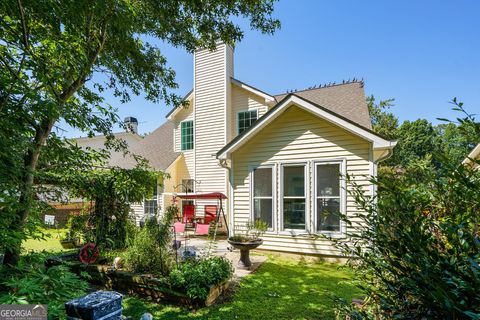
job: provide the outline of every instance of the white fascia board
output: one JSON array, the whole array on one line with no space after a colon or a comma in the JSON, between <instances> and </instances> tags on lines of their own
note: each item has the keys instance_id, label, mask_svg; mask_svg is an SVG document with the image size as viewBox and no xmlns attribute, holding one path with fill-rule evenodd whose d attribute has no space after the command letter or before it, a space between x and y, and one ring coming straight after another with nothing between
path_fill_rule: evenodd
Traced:
<instances>
[{"instance_id":1,"label":"white fascia board","mask_svg":"<svg viewBox=\"0 0 480 320\"><path fill-rule=\"evenodd\" d=\"M466 164L471 163L471 159L477 159L480 155L480 142L468 155L462 162L464 164Z\"/></svg>"},{"instance_id":2,"label":"white fascia board","mask_svg":"<svg viewBox=\"0 0 480 320\"><path fill-rule=\"evenodd\" d=\"M172 122L177 113L181 110L183 110L182 106L176 106L172 113L166 118ZM191 101L191 99L193 99L194 92L193 90L185 97L184 101Z\"/></svg>"},{"instance_id":3,"label":"white fascia board","mask_svg":"<svg viewBox=\"0 0 480 320\"><path fill-rule=\"evenodd\" d=\"M263 92L259 90L240 81L233 78L229 78L231 79L231 83L243 89L252 93L265 99L265 103L268 104L276 101L274 97Z\"/></svg>"},{"instance_id":4,"label":"white fascia board","mask_svg":"<svg viewBox=\"0 0 480 320\"><path fill-rule=\"evenodd\" d=\"M387 140L371 132L344 119L324 110L309 102L294 95L293 95L288 98L275 107L275 110L269 114L268 113L258 120L253 129L245 134L243 137L234 143L227 149L217 156L220 159L225 159L229 157L230 153L234 151L250 139L260 130L269 124L289 107L293 105L297 106L314 114L366 140L371 142L374 150L383 149L393 149L397 142Z\"/></svg>"}]
</instances>

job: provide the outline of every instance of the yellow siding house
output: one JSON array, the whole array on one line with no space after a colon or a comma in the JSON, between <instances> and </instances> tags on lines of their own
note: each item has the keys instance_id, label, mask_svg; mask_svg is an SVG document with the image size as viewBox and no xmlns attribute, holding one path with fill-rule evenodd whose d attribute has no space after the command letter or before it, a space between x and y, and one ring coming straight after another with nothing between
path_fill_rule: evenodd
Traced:
<instances>
[{"instance_id":1,"label":"yellow siding house","mask_svg":"<svg viewBox=\"0 0 480 320\"><path fill-rule=\"evenodd\" d=\"M336 213L351 214L357 210L344 178L347 173L373 195L375 191L368 178L376 175L377 164L391 154L395 142L386 140L373 132L361 80L310 88L299 91L272 95L236 79L234 75L234 48L220 43L215 51L199 50L194 53L194 86L184 99L188 106L178 106L168 113L166 123L140 143L137 152L152 160L152 164L170 175L153 199L160 214L172 200L172 196L184 193L198 193L221 192L227 196L226 211L227 221L231 234L251 220L262 219L270 226L264 238L263 249L334 256L339 254L327 239L321 239L315 235L324 234L330 237L344 237L347 230ZM207 200L189 200L182 203L194 204L198 215L203 215L205 205L217 203ZM139 218L147 213L144 205L131 206Z\"/></svg>"}]
</instances>

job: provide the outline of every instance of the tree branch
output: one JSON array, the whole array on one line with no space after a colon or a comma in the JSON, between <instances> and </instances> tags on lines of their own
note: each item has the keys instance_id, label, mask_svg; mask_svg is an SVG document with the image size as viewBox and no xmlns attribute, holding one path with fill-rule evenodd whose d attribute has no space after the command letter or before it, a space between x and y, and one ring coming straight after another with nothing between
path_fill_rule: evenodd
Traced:
<instances>
[{"instance_id":1,"label":"tree branch","mask_svg":"<svg viewBox=\"0 0 480 320\"><path fill-rule=\"evenodd\" d=\"M72 82L60 95L60 101L65 102L84 84L88 75L92 70L92 68L98 56L103 49L105 44L106 38L106 21L102 28L100 42L96 49L92 53L89 57L87 63L84 67L83 70L77 78L77 79Z\"/></svg>"},{"instance_id":2,"label":"tree branch","mask_svg":"<svg viewBox=\"0 0 480 320\"><path fill-rule=\"evenodd\" d=\"M23 41L25 48L26 51L29 51L29 39L28 41L29 35L27 25L25 17L25 14L23 6L21 2L21 0L17 0L17 3L19 8L21 20L22 27L22 31Z\"/></svg>"}]
</instances>

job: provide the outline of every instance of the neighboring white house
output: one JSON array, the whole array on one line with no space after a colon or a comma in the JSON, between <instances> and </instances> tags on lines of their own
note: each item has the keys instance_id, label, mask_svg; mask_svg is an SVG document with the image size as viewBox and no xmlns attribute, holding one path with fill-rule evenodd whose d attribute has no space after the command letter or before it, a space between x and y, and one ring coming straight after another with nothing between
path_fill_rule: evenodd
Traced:
<instances>
[{"instance_id":1,"label":"neighboring white house","mask_svg":"<svg viewBox=\"0 0 480 320\"><path fill-rule=\"evenodd\" d=\"M348 174L364 187L367 193L372 194L376 191L368 180L370 176L376 176L377 163L390 155L395 144L373 132L363 89L363 82L359 81L323 86L295 92L272 95L234 78L234 48L220 43L215 51L199 50L194 53L194 87L185 97L189 107L178 106L169 112L165 123L132 147L131 151L150 159L152 166L169 174L171 178L161 182L163 186L153 199L131 206L138 219L157 210L162 213L175 194L221 192L227 196L226 213L231 232L251 220L260 218L266 221L270 228L264 236L264 249L335 256L339 254L328 240L311 236L317 234L326 234L332 237L343 237L347 228L334 212L350 214L358 210L353 199L348 195L346 181L340 176ZM195 204L197 215L203 215L205 205L217 202L204 200L188 201ZM111 162L127 167L134 163L132 159L116 155Z\"/></svg>"}]
</instances>

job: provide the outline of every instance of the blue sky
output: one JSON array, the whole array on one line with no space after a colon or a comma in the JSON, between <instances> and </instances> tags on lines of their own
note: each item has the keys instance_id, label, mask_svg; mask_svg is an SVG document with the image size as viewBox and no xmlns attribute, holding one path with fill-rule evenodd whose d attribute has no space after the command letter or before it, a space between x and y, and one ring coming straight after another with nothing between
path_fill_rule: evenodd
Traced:
<instances>
[{"instance_id":1,"label":"blue sky","mask_svg":"<svg viewBox=\"0 0 480 320\"><path fill-rule=\"evenodd\" d=\"M281 0L276 6L275 16L281 20L282 26L273 36L263 35L256 31L250 31L248 24L244 24L245 36L235 49L235 77L267 92L275 94L294 89L302 89L317 84L336 82L355 77L364 79L366 95L374 94L379 99L396 98L395 106L392 110L402 121L425 118L437 124L437 117L453 118L458 114L451 111L450 100L455 97L464 102L469 112L480 113L480 0L405 0L399 1L375 0L331 0L327 1ZM165 114L172 108L163 103L153 104L139 97L124 105L109 95L106 101L119 109L120 117L135 116L140 122L139 129L141 133L151 132L165 121ZM177 81L180 87L177 93L184 94L191 90L193 79L193 57L182 49L161 46L170 64L177 72ZM75 131L69 131L66 136L79 136Z\"/></svg>"}]
</instances>

